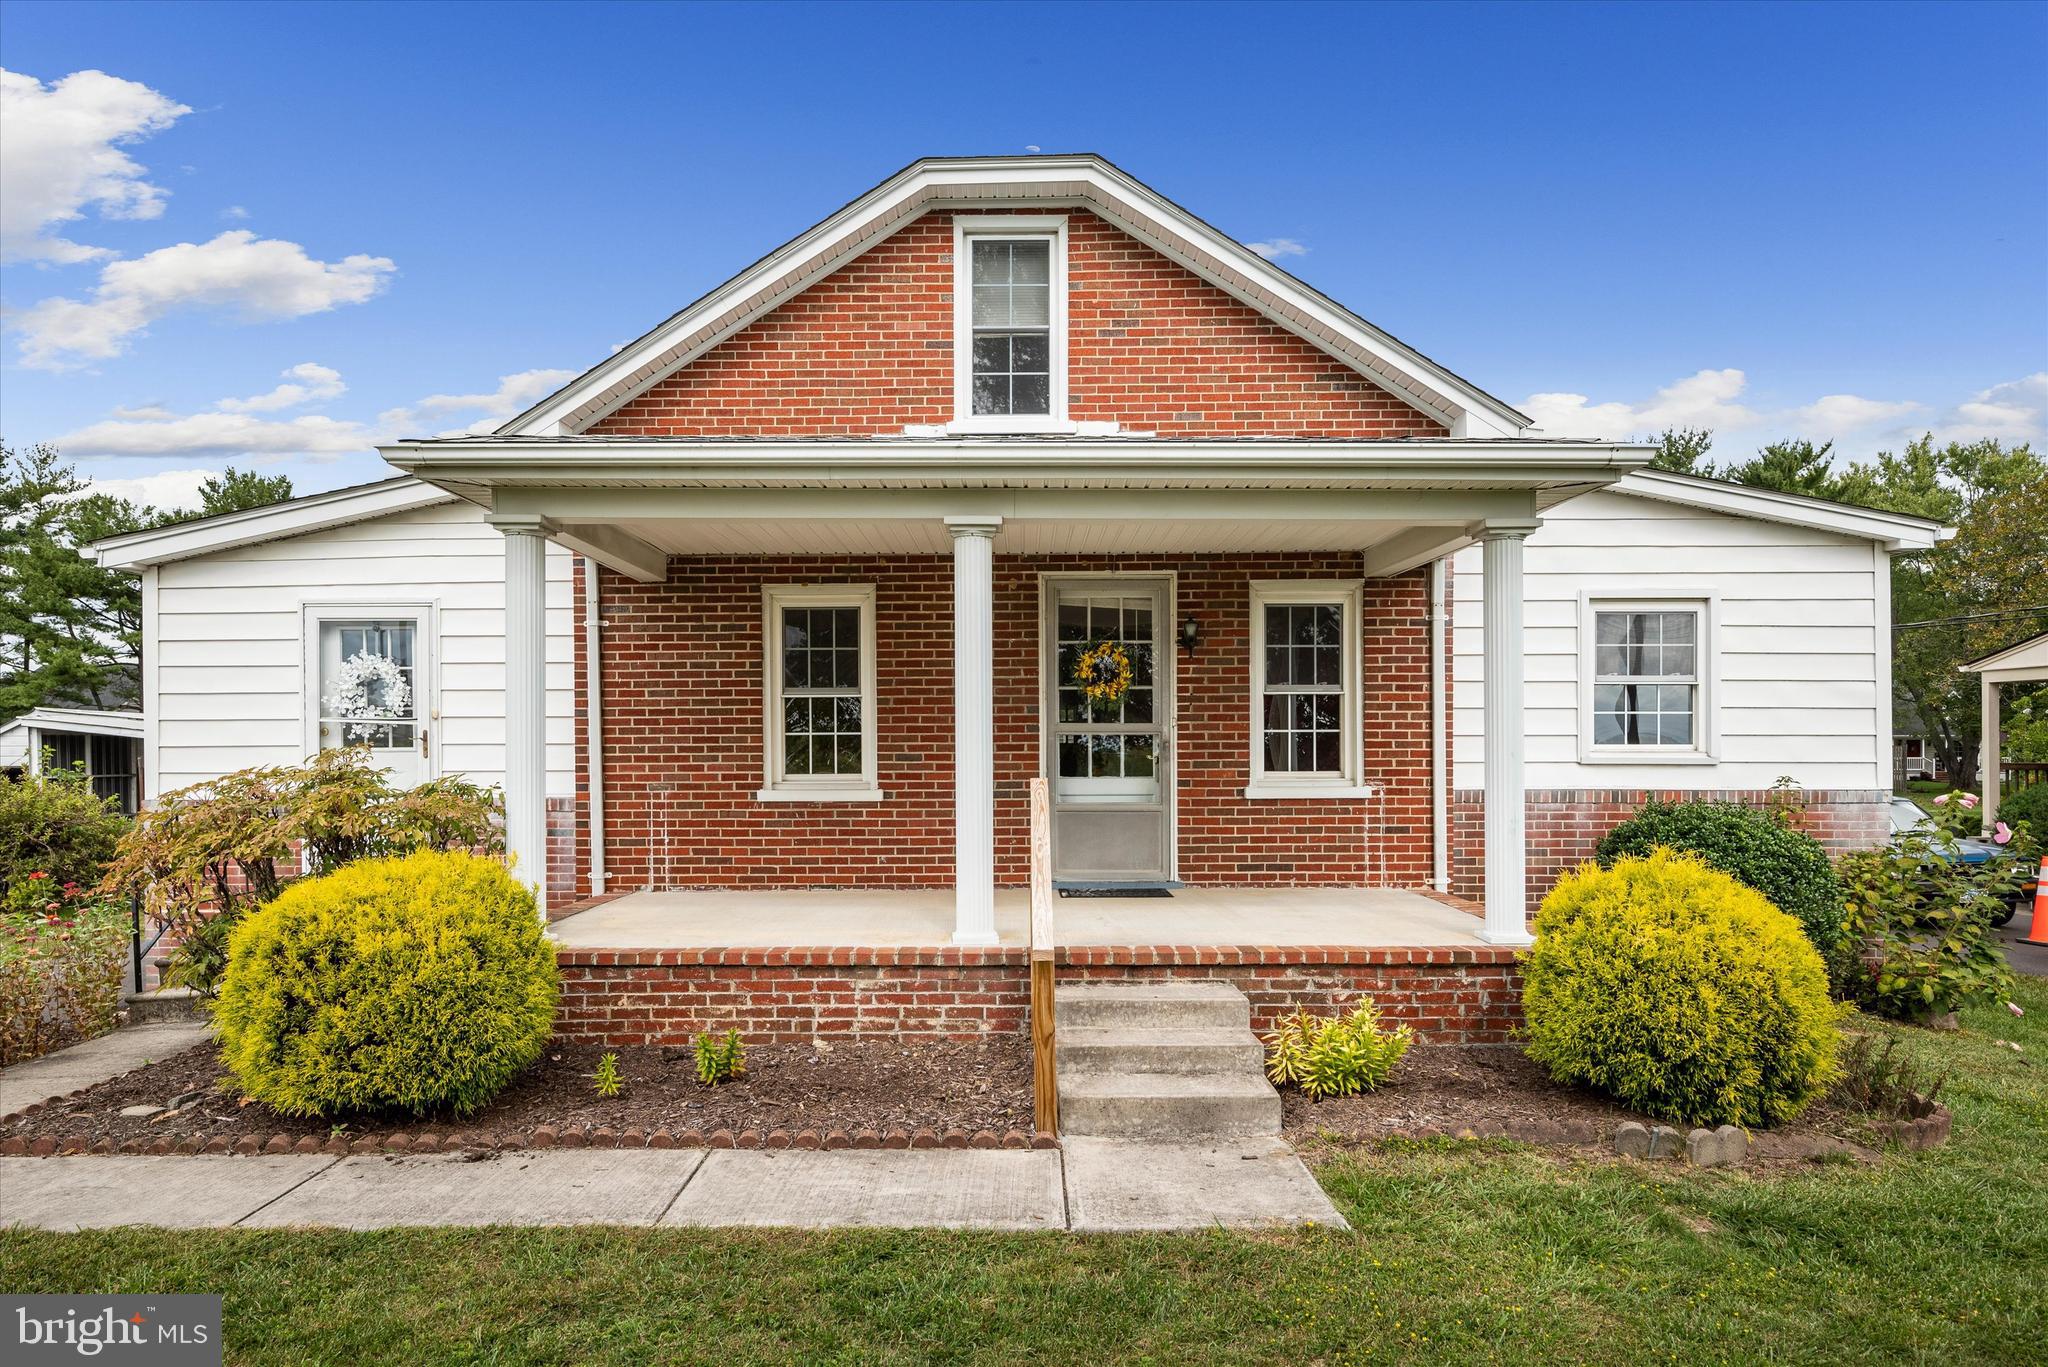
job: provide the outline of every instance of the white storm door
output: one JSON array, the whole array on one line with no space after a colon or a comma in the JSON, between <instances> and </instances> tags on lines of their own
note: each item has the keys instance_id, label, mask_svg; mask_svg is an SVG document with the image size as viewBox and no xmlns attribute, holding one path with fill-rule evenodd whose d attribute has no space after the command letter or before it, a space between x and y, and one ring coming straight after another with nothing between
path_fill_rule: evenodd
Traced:
<instances>
[{"instance_id":1,"label":"white storm door","mask_svg":"<svg viewBox=\"0 0 2048 1367\"><path fill-rule=\"evenodd\" d=\"M309 608L306 625L312 678L308 714L313 720L313 750L365 745L396 786L412 787L431 778L429 757L432 675L428 660L431 614L427 607Z\"/></svg>"},{"instance_id":2,"label":"white storm door","mask_svg":"<svg viewBox=\"0 0 2048 1367\"><path fill-rule=\"evenodd\" d=\"M1156 882L1168 878L1170 858L1168 831L1171 763L1172 657L1170 650L1171 585L1163 577L1052 581L1047 589L1047 705L1051 716L1049 760L1055 875L1069 881ZM1123 697L1109 706L1089 702L1074 676L1083 654L1108 646L1129 662L1131 678Z\"/></svg>"}]
</instances>

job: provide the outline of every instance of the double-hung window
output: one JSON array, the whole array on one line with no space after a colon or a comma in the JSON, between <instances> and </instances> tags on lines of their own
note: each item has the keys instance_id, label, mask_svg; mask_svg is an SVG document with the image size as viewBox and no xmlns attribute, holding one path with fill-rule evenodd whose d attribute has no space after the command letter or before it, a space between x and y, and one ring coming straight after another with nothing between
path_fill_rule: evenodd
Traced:
<instances>
[{"instance_id":1,"label":"double-hung window","mask_svg":"<svg viewBox=\"0 0 2048 1367\"><path fill-rule=\"evenodd\" d=\"M1588 601L1581 620L1589 643L1581 663L1586 720L1582 737L1587 758L1633 758L1651 761L1701 759L1711 754L1707 693L1710 680L1711 615L1707 601Z\"/></svg>"},{"instance_id":2,"label":"double-hung window","mask_svg":"<svg viewBox=\"0 0 2048 1367\"><path fill-rule=\"evenodd\" d=\"M765 784L758 796L763 801L878 801L876 761L874 595L871 585L768 586L764 591L764 616L766 692Z\"/></svg>"},{"instance_id":3,"label":"double-hung window","mask_svg":"<svg viewBox=\"0 0 2048 1367\"><path fill-rule=\"evenodd\" d=\"M956 427L972 431L1046 431L1066 428L1065 219L1015 216L961 217L955 220Z\"/></svg>"},{"instance_id":4,"label":"double-hung window","mask_svg":"<svg viewBox=\"0 0 2048 1367\"><path fill-rule=\"evenodd\" d=\"M1251 633L1251 764L1246 797L1360 796L1359 585L1354 581L1277 581L1253 583Z\"/></svg>"}]
</instances>

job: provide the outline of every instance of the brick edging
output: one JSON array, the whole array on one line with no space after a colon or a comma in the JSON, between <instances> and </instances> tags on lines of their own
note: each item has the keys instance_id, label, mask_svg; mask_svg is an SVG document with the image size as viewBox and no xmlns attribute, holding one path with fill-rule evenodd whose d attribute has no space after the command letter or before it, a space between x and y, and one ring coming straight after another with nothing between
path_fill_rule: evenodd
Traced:
<instances>
[{"instance_id":1,"label":"brick edging","mask_svg":"<svg viewBox=\"0 0 2048 1367\"><path fill-rule=\"evenodd\" d=\"M960 1149L1049 1150L1061 1147L1056 1136L1046 1132L946 1129L832 1130L741 1130L654 1129L542 1125L526 1131L499 1133L421 1131L365 1135L352 1139L274 1134L266 1140L252 1134L239 1137L124 1139L40 1136L31 1142L19 1135L0 1140L0 1156L147 1155L410 1154L428 1154L562 1148L635 1149Z\"/></svg>"}]
</instances>

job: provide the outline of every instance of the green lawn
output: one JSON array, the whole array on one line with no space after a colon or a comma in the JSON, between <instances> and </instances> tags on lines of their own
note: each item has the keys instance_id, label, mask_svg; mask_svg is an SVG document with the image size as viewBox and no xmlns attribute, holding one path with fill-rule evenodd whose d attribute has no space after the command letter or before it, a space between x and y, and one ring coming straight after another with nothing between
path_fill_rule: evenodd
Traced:
<instances>
[{"instance_id":1,"label":"green lawn","mask_svg":"<svg viewBox=\"0 0 2048 1367\"><path fill-rule=\"evenodd\" d=\"M0 1286L11 1291L220 1291L232 1362L1027 1362L1678 1361L1722 1360L1997 1362L2038 1361L2048 1334L2039 1275L2048 1265L2048 980L2023 980L2024 1021L1995 1008L1972 1011L1958 1036L1904 1031L1910 1050L1952 1068L1957 1137L1945 1150L1770 1178L1601 1164L1569 1169L1528 1151L1453 1146L1335 1163L1321 1173L1356 1232L1281 1236L1071 1237L1062 1235L693 1233L630 1231L0 1235Z\"/></svg>"}]
</instances>

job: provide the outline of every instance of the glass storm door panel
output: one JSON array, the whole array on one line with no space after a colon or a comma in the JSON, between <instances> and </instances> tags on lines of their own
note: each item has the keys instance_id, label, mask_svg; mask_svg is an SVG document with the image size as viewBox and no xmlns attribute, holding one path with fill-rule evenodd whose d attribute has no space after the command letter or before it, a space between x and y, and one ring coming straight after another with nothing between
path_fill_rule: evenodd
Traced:
<instances>
[{"instance_id":1,"label":"glass storm door panel","mask_svg":"<svg viewBox=\"0 0 2048 1367\"><path fill-rule=\"evenodd\" d=\"M1052 720L1048 766L1052 787L1055 873L1070 881L1159 881L1167 878L1167 797L1170 792L1171 654L1169 584L1163 580L1134 578L1053 583L1047 597L1047 704ZM1129 681L1119 697L1090 699L1076 674L1091 651L1112 661L1117 673L1128 667Z\"/></svg>"},{"instance_id":2,"label":"glass storm door panel","mask_svg":"<svg viewBox=\"0 0 2048 1367\"><path fill-rule=\"evenodd\" d=\"M425 709L422 693L427 678L420 655L422 633L416 617L369 620L322 620L319 625L318 743L321 750L365 743L396 785L413 786L427 779Z\"/></svg>"}]
</instances>

